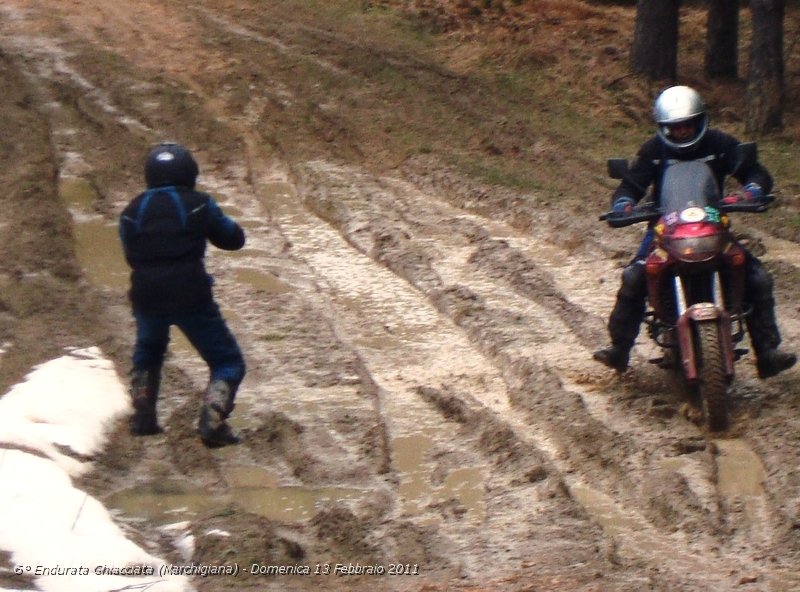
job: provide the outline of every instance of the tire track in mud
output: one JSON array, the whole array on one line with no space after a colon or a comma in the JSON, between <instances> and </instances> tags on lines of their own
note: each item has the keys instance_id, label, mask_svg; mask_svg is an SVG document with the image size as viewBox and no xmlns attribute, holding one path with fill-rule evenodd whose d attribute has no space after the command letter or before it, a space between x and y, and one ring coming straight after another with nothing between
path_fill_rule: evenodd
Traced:
<instances>
[{"instance_id":1,"label":"tire track in mud","mask_svg":"<svg viewBox=\"0 0 800 592\"><path fill-rule=\"evenodd\" d=\"M715 535L720 531L721 540L733 557L742 548L761 548L763 553L771 553L782 545L787 517L781 513L782 504L775 494L765 489L760 483L765 477L765 471L760 459L749 445L732 435L734 440L717 440L709 442L706 459L689 458L697 455L681 452L673 458L663 458L661 464L673 468L660 478L678 478L678 485L687 499L689 509L693 505L704 513L711 513L711 518L702 520ZM616 424L627 422L626 418L611 410L612 414L600 412L609 409L609 394L614 395L612 385L606 385L607 393L595 398L584 388L579 388L570 380L564 380L564 373L558 372L568 390L580 392L582 399L596 417L602 418L606 424L617 416ZM752 369L746 368L743 376L738 379L732 394L735 399L751 398L755 392L764 394L757 398L775 396L774 388L767 383L754 380ZM565 274L563 268L556 282L567 287L565 291L573 302L572 295L588 294L585 278L600 275L597 269L590 269L588 276L572 273L574 268L569 265ZM791 574L791 567L786 566L782 574L774 575L772 583L777 589L790 589L796 580ZM648 385L651 379L637 370L632 387L641 386L655 394L664 387L660 384ZM693 431L690 427L687 437L675 442L667 441L668 448L687 449L691 453L695 448ZM544 303L552 299L551 285L547 284L542 288L536 284L531 291L525 285L520 293L535 297L539 289ZM656 502L647 514L653 515L653 510L670 514L685 512L679 505L671 508L669 503ZM537 265L542 263L540 242L527 250ZM789 252L788 259L797 259L797 246L787 242L784 246ZM519 280L506 278L505 285L519 291ZM515 241L507 237L503 239L525 251L524 240ZM499 248L493 244L491 253L500 253L508 249L506 244ZM794 315L789 315L787 336L794 334L791 320ZM761 563L760 551L755 551L753 565ZM516 254L500 261L525 260ZM526 269L525 265L514 265L512 273ZM625 504L635 506L637 501L629 498ZM773 482L771 486L783 490L781 484ZM677 431L674 425L669 427L670 435ZM647 427L641 434L652 431L652 427ZM568 250L562 250L561 257L568 255ZM598 298L589 295L589 303ZM657 489L651 497L661 495ZM622 426L621 432L632 431ZM584 278L584 286L577 286ZM791 487L787 490L792 498ZM614 285L619 280L614 276ZM716 546L712 538L711 547ZM792 520L790 510L788 520Z\"/></svg>"},{"instance_id":2,"label":"tire track in mud","mask_svg":"<svg viewBox=\"0 0 800 592\"><path fill-rule=\"evenodd\" d=\"M709 550L718 548L725 521L730 519L721 500L732 493L716 488L721 456L740 446L739 454L753 454L742 441L720 442L704 453L705 444L694 444L699 434L694 427L670 425L658 429L635 422L617 431L604 424L611 415L597 412L602 405L591 401L590 389L603 385L598 371L586 371L587 349L599 331L584 325L593 315L576 307L573 299L565 308L561 290L555 289L556 282L511 245L508 235L499 242L484 230L498 225L487 221L467 223L468 216L438 202L430 195L410 197L410 188L386 190L386 179L377 184L359 177L357 172L311 162L303 167L304 195L314 210L337 226L352 244L406 278L469 334L474 342L496 363L509 387L511 403L532 427L534 447L546 452L564 475L596 470L579 477L565 477L576 500L597 512L595 517L632 557L652 561L663 555L675 578L685 573L699 574L698 581L708 578L717 589L725 589L733 580L717 574L737 574L743 561L735 544L730 556L715 557L712 572L705 567ZM749 518L749 544L765 550L773 546L777 528L771 522L762 490L749 506L760 506ZM556 270L560 282L591 299L586 272L598 273L596 261ZM687 525L689 550L683 554L669 533ZM392 228L383 228L374 213L366 214L358 208L375 211L377 200L387 207L382 216ZM562 327L547 318L571 318L564 310L584 320L579 325ZM527 251L540 253L553 248L516 236L517 245L528 243ZM483 400L479 403L507 418L515 415L514 411ZM770 576L774 586L788 585L788 573ZM521 303L497 294L510 289L524 297ZM758 570L757 551L744 568ZM541 333L520 331L519 324L541 328ZM683 496L683 501L658 500L666 494ZM667 485L653 487L653 470ZM366 207L352 197L361 190ZM556 394L538 398L549 387ZM635 452L646 441L646 455ZM351 182L348 190L342 181L346 176ZM596 490L599 483L611 496ZM670 524L670 518L678 518L679 525ZM565 404L571 399L576 402L571 408ZM335 180L319 180L328 174ZM360 182L367 187L355 189Z\"/></svg>"},{"instance_id":3,"label":"tire track in mud","mask_svg":"<svg viewBox=\"0 0 800 592\"><path fill-rule=\"evenodd\" d=\"M438 529L461 562L453 568L467 577L491 577L486 556L503 556L513 563L525 560L531 532L545 526L537 520L533 523L524 517L532 495L525 486L510 493L490 495L486 491L507 491L508 467L496 475L486 462L504 464L510 454L518 466L511 472L521 484L542 465L534 450L520 456L516 448L520 444L507 429L483 425L477 434L463 433L458 424L432 412L422 393L443 390L481 391L501 401L506 398L504 384L480 356L476 356L461 334L403 280L354 249L336 231L294 205L272 201L266 206L292 246L292 253L318 277L323 302L341 340L356 352L376 384L381 418L386 425L392 469L399 481L395 495L400 496L398 519L427 521L438 514L445 516ZM465 485L474 488L478 507L469 507L463 495L441 498L439 493L453 477L466 479ZM553 542L550 552L560 556L563 550ZM558 537L568 546L572 544L562 532ZM541 509L546 515L554 509Z\"/></svg>"},{"instance_id":4,"label":"tire track in mud","mask_svg":"<svg viewBox=\"0 0 800 592\"><path fill-rule=\"evenodd\" d=\"M767 548L779 538L783 528L767 491L760 484L758 475L766 475L760 459L743 440L715 440L709 443L711 456L699 465L710 465L701 472L708 473L700 477L696 462L684 457L678 462L671 458L663 459L664 464L679 467L680 475L690 484L691 494L696 495L704 507L715 515L710 524L721 524L720 517L724 518L726 528L731 532L748 532L749 541ZM597 261L571 262L567 265L552 265L549 261L565 261L569 251L562 248L557 256L548 255L539 240L528 248L524 239L515 241L512 237L505 237L499 246L495 239L487 250L492 254L497 253L501 269L511 261L511 266L499 273L492 269L492 274L502 279L506 275L505 284L521 294L542 301L558 315L562 312L559 298L553 299L553 282L569 295L571 301L583 303L587 308L597 310L597 290L591 281L598 275L604 280L609 275L597 267ZM617 431L626 432L630 429L618 420L627 423L627 419L608 412L610 398L602 394L598 398L587 388L587 381L579 378L582 388L574 384L574 379L559 372L560 377L569 390L580 392L583 401L597 417ZM752 369L747 368L733 390L732 397L741 401L761 392L763 397L774 396L774 389L766 383L752 379ZM553 281L539 282L541 270L529 273L532 259L536 261L535 266L554 269ZM679 442L677 448L688 446L694 448L692 430L684 434L685 442ZM782 252L789 252L789 258L797 259L797 246L786 242ZM470 260L474 263L480 259L480 248ZM682 432L670 425L669 436ZM751 485L740 487L736 480L742 480ZM737 510L742 504L746 507L745 513ZM648 390L654 390L644 382L643 387ZM578 338L587 335L585 331L578 334ZM775 241L764 239L768 244L773 245ZM551 367L557 367L559 363L555 360ZM642 377L636 376L636 382L641 382ZM534 282L529 281L529 276L536 278ZM493 264L491 258L484 263ZM590 345L594 336L590 332ZM585 366L588 354L583 360ZM574 324L569 329L575 331Z\"/></svg>"},{"instance_id":5,"label":"tire track in mud","mask_svg":"<svg viewBox=\"0 0 800 592\"><path fill-rule=\"evenodd\" d=\"M259 164L266 161L256 139L241 126L229 120L240 132L248 149L248 178L291 248L293 261L307 268L313 279L303 282L324 299L313 306L321 308L345 347L357 352L376 394L384 433L393 434L386 451L401 480L399 492L403 492L403 471L420 472L420 454L437 458L437 468L411 477L412 482L431 481L422 489L439 489L438 483L448 479L434 473L450 472L451 476L464 469L448 470L448 463L461 467L472 464L482 473L483 459L464 460L470 455L439 449L444 441L460 441L451 428L431 415L427 406L420 406L418 397L395 399L405 388L411 394L422 383L440 380L449 390L455 383L461 388L474 388L473 381L485 392L488 382L503 383L497 377L487 379L480 355L474 360L478 370L472 369L462 353L471 349L465 341L455 347L446 343L454 339L451 326L440 330L445 334L431 337L429 324L442 324L436 312L412 290L409 302L396 301L397 295L408 291L404 280L399 282L390 274L376 285L377 268L366 259L350 267L337 270L337 265L355 254L337 234L320 226L319 218L307 218L304 228L298 225L309 213L291 203L292 187L275 183ZM439 527L454 543L460 539L463 549L455 554L467 563L455 567L457 572L487 575L486 561L478 558L484 555L515 553L510 559L524 560L525 550L513 551L527 536L529 525L520 519L530 501L529 493L523 490L514 495L516 511L508 512L508 499L486 501L485 515L492 514L497 525L487 528L487 517L483 516L480 530L468 524L468 537L462 532L463 524L453 528ZM475 508L463 509L461 498L436 501L428 506L446 516L455 515L458 520ZM491 430L486 429L475 447L491 457L505 455L504 446L491 444ZM351 275L366 264L363 272L365 293L341 297L336 295L358 291ZM260 41L260 35L240 31L226 22L211 18L232 33ZM408 311L427 310L429 317L422 322L408 318ZM492 477L479 474L477 486L493 490ZM552 567L563 552L548 536L548 544L553 554ZM451 376L452 359L459 359L459 376ZM423 448L412 452L412 465L405 462L410 450L398 450L402 447ZM541 462L534 462L535 468L523 470L523 475L536 474ZM423 338L416 348L409 348L409 343L415 341L419 332ZM572 536L560 534L568 547L573 544ZM403 373L396 371L397 359L403 359ZM431 360L438 360L436 371L431 375ZM387 292L395 299L387 305L384 301ZM365 323L366 307L370 308L370 323ZM505 394L496 394L496 400L505 400ZM308 239L318 234L319 244ZM411 508L412 515L426 509ZM414 357L420 361L416 366L410 364ZM520 444L512 437L509 446ZM418 412L407 418L412 407ZM451 455L460 457L454 461L446 458ZM419 491L410 491L411 495L421 496ZM435 284L435 275L426 279ZM391 319L391 324L380 321L384 318ZM449 430L453 437L443 436Z\"/></svg>"},{"instance_id":6,"label":"tire track in mud","mask_svg":"<svg viewBox=\"0 0 800 592\"><path fill-rule=\"evenodd\" d=\"M337 333L337 342L354 351L379 404L385 456L389 458L396 479L400 481L394 495L401 499L399 520L429 522L431 510L445 519L437 530L450 542L439 542L438 548L455 547L446 556L459 558L459 563L449 568L462 576L491 576L486 557L503 556L512 561L524 562L531 531L547 532L547 550L537 550L539 571L557 566L565 551L574 558L580 552L563 548L573 546L578 523L564 531L563 518L555 529L547 527L551 519L522 520L531 499L530 492L521 487L512 495L495 495L485 500L481 489L506 491L504 471L499 477L501 484L495 485L496 478L483 472L486 459L464 452L465 438L433 416L419 397L396 398L405 389L411 394L423 383L440 379L449 389L448 379L462 388L474 387L471 372L476 373L480 390L488 388L479 356L476 371L463 372L469 365L462 354L470 347L462 342L451 355L452 328L446 327L444 336L425 337L431 323L441 325L438 313L413 293L409 302L396 302L397 294L407 290L406 282L386 273L385 285L376 282L376 269L369 259L337 271L337 265L355 254L336 232L320 227L320 219L308 218L303 228L298 222L309 214L292 203L292 186L274 182L258 163L266 161L254 138L240 129L248 147L250 167L245 177L255 184L256 191L290 249L293 272L277 264L278 275L292 276L298 281L297 262L310 274L299 282L324 299L315 304ZM512 435L509 442L492 443L491 429L485 429L473 446L491 459L507 456L506 448L520 445ZM521 467L523 478L515 477L516 483L539 482L540 463L535 455L532 468ZM367 270L362 272L369 295L336 296L358 290L351 274L366 264ZM422 340L413 355L421 361L416 367L410 365L408 340L415 341L421 332ZM410 311L427 309L428 319L403 319ZM431 373L430 360L439 359L437 372L421 381L419 372ZM465 497L477 498L484 508L464 507ZM460 362L458 376L451 377L452 359L457 356ZM389 528L396 542L403 538L403 529ZM315 422L299 414L299 427ZM396 371L398 358L403 360L404 377ZM365 307L371 307L369 323L364 324ZM331 421L328 417L319 423L330 430ZM390 292L395 300L385 304L385 294ZM335 406L347 406L348 402L337 398ZM442 442L458 443L454 449L443 446ZM306 240L316 233L321 243ZM301 398L306 399L307 389L300 388ZM590 526L587 538L596 537ZM509 569L504 563L497 575ZM464 486L475 490L464 495ZM590 551L586 561L596 560ZM563 499L555 506L572 503ZM298 254L297 242L305 247ZM390 325L380 321L385 318L391 319ZM418 413L407 417L413 407ZM257 257L263 265L263 252ZM448 484L456 476L456 485ZM464 515L473 516L464 523Z\"/></svg>"},{"instance_id":7,"label":"tire track in mud","mask_svg":"<svg viewBox=\"0 0 800 592\"><path fill-rule=\"evenodd\" d=\"M251 368L243 395L248 401L247 414L269 414L278 409L292 425L304 432L303 445L309 454L300 454L289 471L307 483L351 483L359 486L365 475L381 475L388 471L386 436L376 405L377 387L354 350L341 342L331 319L323 308L304 295L319 292L318 279L304 262L290 253L291 245L274 222L263 223L265 211L255 193L235 191L234 208L240 209L248 234L248 250L232 262L221 257L215 275L220 277L219 286L233 297ZM255 428L249 440L271 439L271 432L262 427ZM258 191L279 192L282 184L260 185ZM330 460L331 470L323 470L326 459ZM369 459L369 469L363 466L363 458ZM309 463L318 466L317 471L310 471Z\"/></svg>"},{"instance_id":8,"label":"tire track in mud","mask_svg":"<svg viewBox=\"0 0 800 592\"><path fill-rule=\"evenodd\" d=\"M439 513L454 527L440 526L439 531L451 541L436 543L432 548L464 547L448 554L461 559L452 569L463 576L480 573L486 578L485 560L478 558L486 553L512 554L512 539L523 540L526 529L519 526L519 512L512 512L500 527L484 529L489 508L480 489L488 486L489 478L483 475L484 459L463 451L464 439L430 413L409 385L420 385L420 372L431 372L430 359L439 359L437 374L449 374L450 353L440 351L448 336L432 340L423 337L432 325L441 324L436 312L424 303L412 302L397 301L397 295L408 288L388 273L383 283L376 282L374 265L367 257L340 269L342 263L356 254L338 235L293 202L292 186L274 180L259 164L266 161L254 138L242 131L248 147L250 167L244 175L258 194L284 244L265 248L259 245L259 233L248 235L251 252L233 266L262 267L267 253L279 246L290 251L290 259L272 258L272 271L291 285L303 287L315 303L310 310L321 317L316 321L302 320L311 326L330 326L337 335L330 341L357 355L358 373L378 406L380 442L373 447L383 449L384 462L379 474L391 468L396 482L394 496L400 496L398 522L421 520L423 525ZM336 418L326 417L322 398L333 399L332 407L353 409L352 402L329 390L316 399L305 384L293 385L291 374L279 387L283 394L259 386L255 397L244 388L241 396L253 411L253 398L264 398L296 419L290 420L295 430L305 431L307 425L321 425L316 436L305 439L315 450L317 442L325 442L324 432L337 424ZM281 354L259 348L253 380L261 386L268 358ZM244 218L245 224L260 217L246 203L222 203L249 212ZM406 528L389 527L390 538L399 547ZM270 435L270 430L255 429L248 435L247 442ZM293 393L288 398L303 400L301 412L287 405L286 391ZM366 294L358 294L358 283L353 284L353 273L363 275ZM309 358L308 344L298 343L299 357ZM457 382L463 386L471 381L462 367ZM217 268L221 287L226 283L226 268ZM418 348L409 348L407 342L423 335ZM427 317L415 318L413 311L427 308ZM403 359L404 377L396 371L397 359ZM216 189L223 194L238 194L218 184ZM315 458L336 458L325 449ZM250 323L252 336L265 329ZM442 442L457 442L457 450L443 446ZM479 508L463 506L468 496ZM411 366L410 353L419 360L417 367ZM517 504L528 504L527 496L522 495ZM239 321L248 324L245 316L235 313ZM518 549L515 556L520 562L524 552ZM345 465L359 462L355 454ZM494 540L498 532L506 532L500 541ZM377 482L367 487L380 489L383 485ZM487 386L482 376L478 376L482 389ZM393 300L386 302L385 293L392 293ZM415 537L425 537L426 526ZM306 411L317 406L312 418ZM501 454L490 445L488 453ZM326 366L318 360L310 367ZM354 480L355 485L365 487L365 482ZM307 463L307 455L295 468ZM256 322L263 322L262 315L256 315ZM391 318L391 326L380 321ZM399 397L406 390L411 396ZM279 371L292 370L284 365ZM242 302L253 302L248 296ZM500 508L507 510L507 501Z\"/></svg>"}]
</instances>

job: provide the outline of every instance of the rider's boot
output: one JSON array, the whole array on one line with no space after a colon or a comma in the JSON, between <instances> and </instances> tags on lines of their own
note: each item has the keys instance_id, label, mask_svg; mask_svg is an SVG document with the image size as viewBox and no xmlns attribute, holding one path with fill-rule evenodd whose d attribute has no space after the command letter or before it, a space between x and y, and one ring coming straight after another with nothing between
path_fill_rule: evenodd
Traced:
<instances>
[{"instance_id":1,"label":"rider's boot","mask_svg":"<svg viewBox=\"0 0 800 592\"><path fill-rule=\"evenodd\" d=\"M612 346L595 351L593 355L594 359L619 372L627 370L630 353L645 315L646 281L643 264L635 262L625 268L622 275L622 284L608 322L608 328L611 339Z\"/></svg>"},{"instance_id":2,"label":"rider's boot","mask_svg":"<svg viewBox=\"0 0 800 592\"><path fill-rule=\"evenodd\" d=\"M162 428L158 425L156 408L160 382L160 373L158 369L152 369L134 368L131 373L130 386L129 391L134 409L134 413L129 422L129 432L135 436L145 436L158 434L162 432Z\"/></svg>"},{"instance_id":3,"label":"rider's boot","mask_svg":"<svg viewBox=\"0 0 800 592\"><path fill-rule=\"evenodd\" d=\"M797 357L794 353L784 352L776 349L769 349L757 355L757 369L759 378L764 379L772 377L783 371L788 369L795 365Z\"/></svg>"},{"instance_id":4,"label":"rider's boot","mask_svg":"<svg viewBox=\"0 0 800 592\"><path fill-rule=\"evenodd\" d=\"M609 347L598 350L593 353L594 360L598 361L611 368L621 373L627 370L629 359L630 349L623 346L612 345Z\"/></svg>"},{"instance_id":5,"label":"rider's boot","mask_svg":"<svg viewBox=\"0 0 800 592\"><path fill-rule=\"evenodd\" d=\"M751 313L746 320L748 330L756 357L756 365L759 378L764 379L772 377L794 366L797 361L797 356L793 353L778 350L781 339L774 312L774 299L770 297L754 300Z\"/></svg>"},{"instance_id":6,"label":"rider's boot","mask_svg":"<svg viewBox=\"0 0 800 592\"><path fill-rule=\"evenodd\" d=\"M240 443L240 438L232 429L226 420L233 409L233 399L235 395L234 387L230 382L219 379L215 379L210 382L207 390L204 403L201 409L198 430L202 442L209 448L216 448L228 445L234 445Z\"/></svg>"},{"instance_id":7,"label":"rider's boot","mask_svg":"<svg viewBox=\"0 0 800 592\"><path fill-rule=\"evenodd\" d=\"M747 328L756 358L756 365L759 378L766 379L792 367L797 362L797 356L793 353L783 352L778 349L781 339L775 316L775 307L773 279L756 258L748 258L746 283L747 289L747 295L752 307L751 313L746 318Z\"/></svg>"}]
</instances>

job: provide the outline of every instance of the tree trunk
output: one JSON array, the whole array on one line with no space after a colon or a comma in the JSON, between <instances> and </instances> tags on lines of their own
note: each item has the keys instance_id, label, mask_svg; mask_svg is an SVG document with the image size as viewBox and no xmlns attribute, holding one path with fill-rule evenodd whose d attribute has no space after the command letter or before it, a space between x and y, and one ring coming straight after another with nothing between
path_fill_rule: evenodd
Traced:
<instances>
[{"instance_id":1,"label":"tree trunk","mask_svg":"<svg viewBox=\"0 0 800 592\"><path fill-rule=\"evenodd\" d=\"M781 128L784 96L783 25L785 10L785 0L750 0L753 25L753 32L749 58L749 70L747 90L747 106L746 123L748 133L755 135Z\"/></svg>"},{"instance_id":2,"label":"tree trunk","mask_svg":"<svg viewBox=\"0 0 800 592\"><path fill-rule=\"evenodd\" d=\"M707 27L707 32L705 56L705 73L710 78L738 78L738 43L739 5L738 1L728 0L708 0Z\"/></svg>"},{"instance_id":3,"label":"tree trunk","mask_svg":"<svg viewBox=\"0 0 800 592\"><path fill-rule=\"evenodd\" d=\"M631 71L636 74L643 74L652 80L675 79L677 75L677 54L680 0L638 0L633 43L631 50Z\"/></svg>"}]
</instances>

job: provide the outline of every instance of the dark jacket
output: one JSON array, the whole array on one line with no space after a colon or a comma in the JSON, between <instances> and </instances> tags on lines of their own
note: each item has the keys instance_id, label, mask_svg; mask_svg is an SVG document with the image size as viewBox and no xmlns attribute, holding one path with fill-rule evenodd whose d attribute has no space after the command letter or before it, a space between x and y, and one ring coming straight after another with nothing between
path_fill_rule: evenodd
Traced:
<instances>
[{"instance_id":1,"label":"dark jacket","mask_svg":"<svg viewBox=\"0 0 800 592\"><path fill-rule=\"evenodd\" d=\"M638 202L646 195L648 187L653 183L653 196L655 204L659 203L660 182L664 172L671 162L694 160L701 160L707 163L715 175L721 192L723 192L726 177L732 174L737 164L736 147L741 143L735 137L714 129L709 129L699 143L690 150L678 151L670 148L656 135L647 140L640 148L625 180L623 180L612 196L612 204L617 198L627 196ZM773 186L772 177L762 165L757 162L738 171L734 177L743 185L753 182L761 186L765 194L769 194Z\"/></svg>"},{"instance_id":2,"label":"dark jacket","mask_svg":"<svg viewBox=\"0 0 800 592\"><path fill-rule=\"evenodd\" d=\"M181 187L159 187L142 192L126 207L121 216L119 230L126 259L132 269L131 278L130 300L135 311L152 314L199 311L213 302L212 279L205 269L204 260L207 241L220 248L228 250L239 250L245 243L244 232L238 224L224 214L215 201L207 194Z\"/></svg>"}]
</instances>

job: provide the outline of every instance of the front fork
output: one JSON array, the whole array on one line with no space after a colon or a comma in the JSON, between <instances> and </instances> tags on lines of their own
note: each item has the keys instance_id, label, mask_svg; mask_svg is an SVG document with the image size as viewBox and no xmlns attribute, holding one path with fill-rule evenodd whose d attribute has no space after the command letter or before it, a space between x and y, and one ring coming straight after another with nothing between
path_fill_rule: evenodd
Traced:
<instances>
[{"instance_id":1,"label":"front fork","mask_svg":"<svg viewBox=\"0 0 800 592\"><path fill-rule=\"evenodd\" d=\"M712 303L699 303L691 306L682 312L676 325L677 337L685 378L691 384L698 380L698 352L696 351L695 326L701 323L713 323L717 325L723 364L726 379L730 382L734 376L734 365L736 353L734 351L730 316L724 309Z\"/></svg>"},{"instance_id":2,"label":"front fork","mask_svg":"<svg viewBox=\"0 0 800 592\"><path fill-rule=\"evenodd\" d=\"M661 348L673 348L677 345L686 379L691 382L697 381L698 377L699 352L696 351L696 326L700 323L717 323L724 368L728 381L732 380L734 375L734 363L741 351L736 351L733 345L744 337L742 320L748 313L741 311L742 307L741 295L743 291L744 277L744 251L734 243L725 258L730 268L729 281L729 289L730 302L726 302L719 269L714 271L712 293L702 299L706 300L710 295L710 301L688 306L686 297L687 291L679 274L672 275L665 272L669 262L666 257L655 258L652 265L647 267L647 287L655 319L653 335ZM669 310L661 300L662 288L661 282L670 277L674 283L671 289L675 296L674 311ZM673 331L668 329L666 340L659 341L657 328L659 319L663 320L670 317L678 319ZM729 308L738 312L733 315L740 329L733 336L731 315L727 312Z\"/></svg>"}]
</instances>

